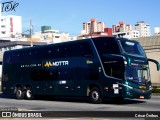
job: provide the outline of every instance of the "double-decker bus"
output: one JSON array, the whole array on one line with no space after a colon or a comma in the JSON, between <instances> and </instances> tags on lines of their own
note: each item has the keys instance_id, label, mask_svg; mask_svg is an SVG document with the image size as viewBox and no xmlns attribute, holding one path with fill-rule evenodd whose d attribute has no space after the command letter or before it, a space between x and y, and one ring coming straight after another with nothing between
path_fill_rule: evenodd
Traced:
<instances>
[{"instance_id":1,"label":"double-decker bus","mask_svg":"<svg viewBox=\"0 0 160 120\"><path fill-rule=\"evenodd\" d=\"M117 100L125 98L134 98L147 99L151 98L152 89L149 68L149 60L156 63L158 70L160 65L156 61L151 59L147 59L146 55L143 49L140 44L136 41L123 38L107 37L98 37L94 38L87 39L68 42L54 44L35 47L15 50L7 51L4 54L3 60L2 79L2 89L3 93L10 94L15 94L17 99L27 99L29 100L34 98L34 95L42 95L65 96L71 96L88 97L92 103L101 103L103 98L116 98Z\"/></svg>"}]
</instances>

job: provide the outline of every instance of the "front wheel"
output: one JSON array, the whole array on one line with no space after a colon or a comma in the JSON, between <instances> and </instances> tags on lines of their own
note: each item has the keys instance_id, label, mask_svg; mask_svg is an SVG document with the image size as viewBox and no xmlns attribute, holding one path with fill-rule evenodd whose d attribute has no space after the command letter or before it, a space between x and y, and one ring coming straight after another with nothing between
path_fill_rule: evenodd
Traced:
<instances>
[{"instance_id":1,"label":"front wheel","mask_svg":"<svg viewBox=\"0 0 160 120\"><path fill-rule=\"evenodd\" d=\"M31 87L27 87L25 94L26 99L29 100L35 99L34 98L33 92Z\"/></svg>"},{"instance_id":2,"label":"front wheel","mask_svg":"<svg viewBox=\"0 0 160 120\"><path fill-rule=\"evenodd\" d=\"M96 87L95 87L91 89L89 94L90 100L92 103L97 104L101 103L102 102L101 93L100 95L100 90Z\"/></svg>"}]
</instances>

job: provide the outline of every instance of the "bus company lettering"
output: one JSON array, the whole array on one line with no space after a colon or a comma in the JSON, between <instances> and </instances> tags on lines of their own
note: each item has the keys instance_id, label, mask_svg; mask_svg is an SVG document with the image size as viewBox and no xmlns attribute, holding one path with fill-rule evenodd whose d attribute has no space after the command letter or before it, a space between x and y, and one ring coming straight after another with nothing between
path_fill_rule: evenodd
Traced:
<instances>
[{"instance_id":1,"label":"bus company lettering","mask_svg":"<svg viewBox=\"0 0 160 120\"><path fill-rule=\"evenodd\" d=\"M69 61L55 61L57 62L46 61L44 65L44 67L48 67L57 66L64 66L69 65Z\"/></svg>"}]
</instances>

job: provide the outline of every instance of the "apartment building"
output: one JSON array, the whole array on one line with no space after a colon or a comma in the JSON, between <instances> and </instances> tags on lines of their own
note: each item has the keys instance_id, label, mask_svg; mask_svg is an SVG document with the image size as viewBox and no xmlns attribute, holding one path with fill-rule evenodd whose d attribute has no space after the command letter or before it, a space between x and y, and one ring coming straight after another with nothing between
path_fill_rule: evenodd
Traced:
<instances>
[{"instance_id":1,"label":"apartment building","mask_svg":"<svg viewBox=\"0 0 160 120\"><path fill-rule=\"evenodd\" d=\"M139 31L139 37L147 37L151 36L150 29L150 25L144 22L145 21L140 21L139 23L138 21L136 25L135 23L135 30Z\"/></svg>"},{"instance_id":2,"label":"apartment building","mask_svg":"<svg viewBox=\"0 0 160 120\"><path fill-rule=\"evenodd\" d=\"M47 30L46 30L42 32L36 32L33 34L32 35L32 41L37 42L47 42L47 44L50 44L64 42L71 41L71 37L70 37L69 33L63 33L65 32L62 33L58 31L60 30L56 30L51 29ZM28 41L29 42L30 42L30 38L26 40Z\"/></svg>"},{"instance_id":3,"label":"apartment building","mask_svg":"<svg viewBox=\"0 0 160 120\"><path fill-rule=\"evenodd\" d=\"M160 27L155 27L154 30L154 35L160 35Z\"/></svg>"},{"instance_id":4,"label":"apartment building","mask_svg":"<svg viewBox=\"0 0 160 120\"><path fill-rule=\"evenodd\" d=\"M122 21L120 22L118 22L120 23L116 25L112 25L112 31L114 36L127 38L130 39L138 38L140 34L139 35L139 31L134 29L135 28L131 26L133 25L128 24L124 24L126 23Z\"/></svg>"},{"instance_id":5,"label":"apartment building","mask_svg":"<svg viewBox=\"0 0 160 120\"><path fill-rule=\"evenodd\" d=\"M21 16L7 15L9 16L0 16L0 38L12 38L16 37L20 34L22 33L22 21Z\"/></svg>"},{"instance_id":6,"label":"apartment building","mask_svg":"<svg viewBox=\"0 0 160 120\"><path fill-rule=\"evenodd\" d=\"M105 24L104 22L98 22L96 18L91 19L89 22L84 22L83 25L83 29L81 33L82 34L90 34L98 32L104 32Z\"/></svg>"}]
</instances>

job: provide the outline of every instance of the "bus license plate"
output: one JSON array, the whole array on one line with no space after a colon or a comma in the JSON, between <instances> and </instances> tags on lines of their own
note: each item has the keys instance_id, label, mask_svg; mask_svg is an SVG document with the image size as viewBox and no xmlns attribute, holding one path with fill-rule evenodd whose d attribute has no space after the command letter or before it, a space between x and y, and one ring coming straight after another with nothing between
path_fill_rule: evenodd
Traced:
<instances>
[{"instance_id":1,"label":"bus license plate","mask_svg":"<svg viewBox=\"0 0 160 120\"><path fill-rule=\"evenodd\" d=\"M144 99L144 96L140 96L140 99Z\"/></svg>"}]
</instances>

